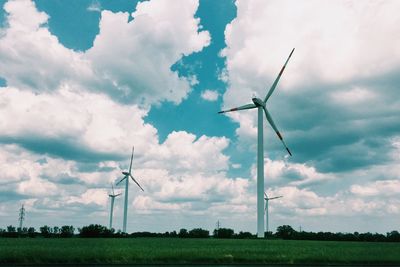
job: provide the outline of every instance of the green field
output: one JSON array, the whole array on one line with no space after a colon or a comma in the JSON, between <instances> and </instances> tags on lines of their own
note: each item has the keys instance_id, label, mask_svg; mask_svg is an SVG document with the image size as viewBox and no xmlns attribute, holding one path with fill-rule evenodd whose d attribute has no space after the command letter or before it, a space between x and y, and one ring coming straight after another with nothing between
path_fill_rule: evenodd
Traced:
<instances>
[{"instance_id":1,"label":"green field","mask_svg":"<svg viewBox=\"0 0 400 267\"><path fill-rule=\"evenodd\" d=\"M304 263L313 264L400 264L400 243L339 242L276 240L262 240L250 239L246 240L232 239L189 239L167 238L152 238L108 239L100 238L96 239L72 238L63 239L59 238L46 239L42 238L0 238L0 264L38 264L61 263L65 264L76 263L108 263L112 264L139 263L147 264L156 263L266 263L299 264Z\"/></svg>"}]
</instances>

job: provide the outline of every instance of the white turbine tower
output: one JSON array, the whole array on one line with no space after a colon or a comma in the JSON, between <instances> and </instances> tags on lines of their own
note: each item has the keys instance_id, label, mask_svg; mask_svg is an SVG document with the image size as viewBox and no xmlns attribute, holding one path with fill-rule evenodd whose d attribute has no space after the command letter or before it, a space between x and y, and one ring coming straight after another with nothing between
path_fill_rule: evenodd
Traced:
<instances>
[{"instance_id":1,"label":"white turbine tower","mask_svg":"<svg viewBox=\"0 0 400 267\"><path fill-rule=\"evenodd\" d=\"M113 216L113 212L114 202L115 198L121 195L121 193L117 194L114 193L114 188L112 184L112 193L108 195L111 199L110 217L109 225L109 229L112 229Z\"/></svg>"},{"instance_id":2,"label":"white turbine tower","mask_svg":"<svg viewBox=\"0 0 400 267\"><path fill-rule=\"evenodd\" d=\"M269 201L275 199L281 198L284 196L273 197L269 198L266 193L264 193L265 197L264 196L265 204L265 208L266 224L266 233L270 232L269 231Z\"/></svg>"},{"instance_id":3,"label":"white turbine tower","mask_svg":"<svg viewBox=\"0 0 400 267\"><path fill-rule=\"evenodd\" d=\"M134 147L132 149L131 161L130 162L129 172L122 171L124 172L121 173L125 176L117 183L117 185L121 183L124 179L125 181L125 194L124 209L123 228L123 232L126 233L127 219L127 215L128 197L128 192L129 178L131 178L138 186L142 191L144 191L142 187L140 185L131 174L132 170L132 163L133 159Z\"/></svg>"},{"instance_id":4,"label":"white turbine tower","mask_svg":"<svg viewBox=\"0 0 400 267\"><path fill-rule=\"evenodd\" d=\"M294 47L282 68L271 87L264 100L256 97L252 98L253 103L249 104L223 111L217 113L222 113L240 110L252 109L257 108L258 110L258 142L257 165L257 236L260 238L264 237L264 227L263 208L264 178L264 160L263 137L263 110L267 120L274 130L286 149L290 155L292 155L290 151L285 143L272 118L266 107L266 103L274 91L287 64L294 51Z\"/></svg>"}]
</instances>

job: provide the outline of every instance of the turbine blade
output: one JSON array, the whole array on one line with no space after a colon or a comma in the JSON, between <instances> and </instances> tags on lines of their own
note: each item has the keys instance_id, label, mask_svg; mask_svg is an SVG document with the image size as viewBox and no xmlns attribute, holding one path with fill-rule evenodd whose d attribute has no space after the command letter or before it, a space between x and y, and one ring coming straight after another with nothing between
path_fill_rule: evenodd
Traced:
<instances>
[{"instance_id":1,"label":"turbine blade","mask_svg":"<svg viewBox=\"0 0 400 267\"><path fill-rule=\"evenodd\" d=\"M265 104L274 91L277 85L284 70L287 64L295 49L296 48L293 48L290 54L282 68L275 80L269 91L266 96L264 100L264 102Z\"/></svg>"},{"instance_id":2,"label":"turbine blade","mask_svg":"<svg viewBox=\"0 0 400 267\"><path fill-rule=\"evenodd\" d=\"M224 113L229 112L240 110L242 110L256 108L256 105L254 104L248 104L241 106L227 110L217 112L220 114Z\"/></svg>"},{"instance_id":3,"label":"turbine blade","mask_svg":"<svg viewBox=\"0 0 400 267\"><path fill-rule=\"evenodd\" d=\"M290 156L292 156L292 155L289 149L284 141L282 136L278 130L271 116L265 107L263 107L266 117L268 121L272 127L283 144Z\"/></svg>"},{"instance_id":4,"label":"turbine blade","mask_svg":"<svg viewBox=\"0 0 400 267\"><path fill-rule=\"evenodd\" d=\"M113 184L111 184L112 186L112 195L115 195L114 190Z\"/></svg>"},{"instance_id":5,"label":"turbine blade","mask_svg":"<svg viewBox=\"0 0 400 267\"><path fill-rule=\"evenodd\" d=\"M123 194L121 193L117 194L114 196L117 197Z\"/></svg>"},{"instance_id":6,"label":"turbine blade","mask_svg":"<svg viewBox=\"0 0 400 267\"><path fill-rule=\"evenodd\" d=\"M281 198L284 196L277 196L279 197L275 197L269 198L269 200Z\"/></svg>"},{"instance_id":7,"label":"turbine blade","mask_svg":"<svg viewBox=\"0 0 400 267\"><path fill-rule=\"evenodd\" d=\"M130 164L129 170L129 174L131 174L132 162L133 160L134 146L132 148L132 152Z\"/></svg>"},{"instance_id":8,"label":"turbine blade","mask_svg":"<svg viewBox=\"0 0 400 267\"><path fill-rule=\"evenodd\" d=\"M123 177L120 181L115 184L118 185L123 181L123 180L127 178L126 176L124 177Z\"/></svg>"},{"instance_id":9,"label":"turbine blade","mask_svg":"<svg viewBox=\"0 0 400 267\"><path fill-rule=\"evenodd\" d=\"M265 191L264 193L265 197L268 198L267 194L266 193Z\"/></svg>"},{"instance_id":10,"label":"turbine blade","mask_svg":"<svg viewBox=\"0 0 400 267\"><path fill-rule=\"evenodd\" d=\"M130 175L131 179L137 184L140 189L144 192L144 190L140 185L134 178L132 175Z\"/></svg>"}]
</instances>

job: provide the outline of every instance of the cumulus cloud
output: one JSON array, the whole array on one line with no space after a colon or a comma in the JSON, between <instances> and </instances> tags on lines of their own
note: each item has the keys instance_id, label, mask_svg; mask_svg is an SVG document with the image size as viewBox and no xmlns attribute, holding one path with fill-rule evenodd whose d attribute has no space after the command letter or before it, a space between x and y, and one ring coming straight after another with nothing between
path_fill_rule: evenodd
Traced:
<instances>
[{"instance_id":1,"label":"cumulus cloud","mask_svg":"<svg viewBox=\"0 0 400 267\"><path fill-rule=\"evenodd\" d=\"M132 14L102 10L99 31L92 48L80 53L64 47L48 29L48 15L37 10L33 2L23 0L6 2L6 24L0 31L0 76L5 78L7 86L0 90L0 165L3 173L0 180L0 213L6 222L15 223L15 213L22 201L31 212L31 218L42 218L44 213L64 223L72 218L79 218L74 222L96 222L106 224L109 185L121 177L121 170L128 169L131 145L135 145L134 174L146 191L142 193L135 186L130 187L130 215L146 226L162 217L169 218L171 213L197 215L206 222L219 217L231 221L247 220L243 229L251 230L248 220L255 221L255 180L244 177L228 177L229 168L242 168L242 164L233 164L225 151L232 141L223 137L198 136L184 131L172 131L163 142L159 141L157 129L144 120L151 106L166 101L178 104L188 95L197 78L180 76L170 68L184 56L200 51L211 42L209 32L201 30L200 20L195 15L199 1L185 1L174 2L155 0L139 3ZM265 176L271 181L266 191L271 195L285 195L270 207L282 224L333 216L398 216L400 203L395 197L398 192L398 112L400 105L397 95L398 35L392 24L396 2L388 2L387 6L365 6L366 12L359 12L362 4L347 2L323 3L323 14L330 10L337 14L337 26L314 12L314 6L320 3L306 4L297 11L282 7L286 2L237 1L238 16L226 29L227 48L222 53L227 59L226 69L220 71L220 78L229 84L224 97L224 106L231 107L243 104L243 99L251 99L253 93L263 97L291 48L295 45L297 49L269 105L270 110L295 155L291 161L281 160L282 145L268 127L266 132L268 156L265 161ZM237 133L240 147L254 149L256 142L255 112L246 111L229 114L233 120L240 123ZM341 36L344 41L338 49L331 49L332 36ZM214 91L206 90L201 96L213 102L220 96ZM116 220L121 217L122 198L116 200ZM357 50L372 35L380 37L366 44L365 51ZM385 42L386 51L378 40L390 35L394 42ZM171 230L177 226L168 220L160 229ZM282 17L286 25L276 20L277 9L285 11ZM305 46L301 40L313 39L313 46ZM322 181L333 188L320 191ZM251 166L250 177L255 177L255 166ZM300 29L294 33L293 20ZM281 25L277 36L276 27L264 25ZM358 30L343 25L359 25ZM371 26L366 18L377 24ZM303 13L310 20L302 20ZM375 15L369 10L380 10ZM349 63L344 59L350 54Z\"/></svg>"},{"instance_id":2,"label":"cumulus cloud","mask_svg":"<svg viewBox=\"0 0 400 267\"><path fill-rule=\"evenodd\" d=\"M212 137L202 136L197 139L195 135L183 131L177 132L174 131L168 135L164 143L160 146L147 150L148 157L146 162L143 162L144 166L149 167L158 167L166 164L175 171L185 171L189 170L202 172L205 171L215 171L226 170L229 164L228 157L221 153L228 146L229 142L227 138L223 137Z\"/></svg>"},{"instance_id":3,"label":"cumulus cloud","mask_svg":"<svg viewBox=\"0 0 400 267\"><path fill-rule=\"evenodd\" d=\"M97 1L92 1L92 2L87 8L88 11L99 12L101 12L101 4Z\"/></svg>"},{"instance_id":4,"label":"cumulus cloud","mask_svg":"<svg viewBox=\"0 0 400 267\"><path fill-rule=\"evenodd\" d=\"M331 97L340 104L350 105L361 104L366 104L373 100L377 98L377 95L373 92L372 91L365 88L356 87L349 90L344 91L334 92Z\"/></svg>"},{"instance_id":5,"label":"cumulus cloud","mask_svg":"<svg viewBox=\"0 0 400 267\"><path fill-rule=\"evenodd\" d=\"M282 212L282 216L334 216L355 217L361 215L367 215L384 216L387 214L398 215L398 209L391 208L400 202L395 198L382 199L377 198L375 199L361 198L346 190L338 192L338 193L332 196L326 196L320 195L308 189L301 189L290 186L277 188L272 190L268 190L268 195L272 197L281 195L284 197L274 200L275 211L279 213L280 209L292 211L288 213Z\"/></svg>"},{"instance_id":6,"label":"cumulus cloud","mask_svg":"<svg viewBox=\"0 0 400 267\"><path fill-rule=\"evenodd\" d=\"M385 180L383 181L377 181L370 183L366 185L355 185L351 186L350 190L352 194L363 196L383 196L398 195L400 192L400 180Z\"/></svg>"},{"instance_id":7,"label":"cumulus cloud","mask_svg":"<svg viewBox=\"0 0 400 267\"><path fill-rule=\"evenodd\" d=\"M318 184L324 181L330 180L336 178L333 174L321 173L316 170L314 166L309 166L306 164L292 163L288 161L284 160L272 160L269 158L265 158L264 163L264 176L268 183L272 183L275 185L286 185L288 184L294 186L309 186L314 184ZM257 171L255 163L251 169L252 176L255 181L256 178Z\"/></svg>"},{"instance_id":8,"label":"cumulus cloud","mask_svg":"<svg viewBox=\"0 0 400 267\"><path fill-rule=\"evenodd\" d=\"M172 159L152 159L152 153L148 154L143 151L138 151L133 162L133 174L146 191L142 192L133 184L130 188L130 196L131 210L135 210L135 214L145 214L156 213L165 215L172 210L178 213L201 214L206 215L214 211L215 207L230 206L244 206L248 205L249 180L241 178L228 178L225 172L228 167L228 158L221 153L227 143L222 137L220 146L217 139L203 137L198 140L191 139L192 135L182 132L174 133L162 144L158 144L159 148L166 156L171 155ZM65 216L70 216L72 211L77 216L83 212L85 217L96 213L96 217L106 220L110 182L114 182L121 176L120 171L129 167L129 156L121 163L110 161L96 163L97 170L80 170L78 162L65 160L47 155L34 154L15 145L6 145L7 150L1 152L0 163L8 172L6 180L2 179L2 185L1 190L13 191L23 196L22 200L31 211L39 214L51 210L59 219ZM179 149L189 154L173 156L178 147L169 147L176 134L182 139L187 135L189 141L179 143ZM207 168L203 166L207 162L214 159L218 163L212 168ZM12 203L14 208L17 204L11 199L1 201L0 207ZM122 213L122 201L116 201L116 212ZM161 164L142 164L142 162L153 162ZM123 192L123 187L116 187L119 191ZM173 224L165 227L174 228ZM209 151L209 147L217 147ZM19 166L13 169L12 165Z\"/></svg>"},{"instance_id":9,"label":"cumulus cloud","mask_svg":"<svg viewBox=\"0 0 400 267\"><path fill-rule=\"evenodd\" d=\"M212 90L206 89L208 90L204 90L201 94L201 96L204 100L211 101L215 101L217 100L219 96L218 92Z\"/></svg>"},{"instance_id":10,"label":"cumulus cloud","mask_svg":"<svg viewBox=\"0 0 400 267\"><path fill-rule=\"evenodd\" d=\"M46 153L67 158L88 161L104 158L115 159L135 143L140 150L144 150L148 143L157 143L157 131L153 126L144 123L143 118L148 112L135 106L119 105L104 95L76 91L64 86L54 93L36 95L32 92L20 90L13 88L6 88L0 92L1 128L0 141L5 142L17 143L29 149L42 153ZM75 155L75 151L80 153ZM20 119L15 120L16 116Z\"/></svg>"},{"instance_id":11,"label":"cumulus cloud","mask_svg":"<svg viewBox=\"0 0 400 267\"><path fill-rule=\"evenodd\" d=\"M190 82L193 78L179 77L177 73L170 70L171 66L181 59L182 55L187 55L199 51L210 43L210 37L207 31L199 31L199 19L193 18L198 6L198 1L182 1L171 6L168 1L157 0L138 3L136 10L131 16L135 19L128 23L128 13L113 13L109 11L103 11L100 23L100 33L95 39L93 47L87 51L86 56L93 63L95 71L102 82L102 90L124 102L132 102L132 99L139 103L156 103L160 101L167 100L178 103L185 98L190 90ZM120 29L115 32L115 28Z\"/></svg>"},{"instance_id":12,"label":"cumulus cloud","mask_svg":"<svg viewBox=\"0 0 400 267\"><path fill-rule=\"evenodd\" d=\"M66 48L58 42L58 38L50 33L46 25L49 17L43 12L39 12L32 1L26 0L21 1L8 1L3 7L8 14L6 17L6 26L2 31L0 38L0 75L6 80L8 85L37 92L43 92L56 90L58 86L68 80L78 77L80 81L86 80L93 76L90 63L82 57L82 53L75 52Z\"/></svg>"},{"instance_id":13,"label":"cumulus cloud","mask_svg":"<svg viewBox=\"0 0 400 267\"><path fill-rule=\"evenodd\" d=\"M7 2L4 7L7 14L7 23L0 38L0 76L6 79L9 86L27 89L38 92L55 91L62 85L79 86L92 91L106 93L113 98L124 103L134 103L145 105L167 101L178 103L187 96L190 90L190 83L196 78L179 76L176 72L171 71L171 66L182 58L182 56L197 52L210 43L210 37L208 31L200 31L200 20L194 16L198 6L198 1L181 1L173 5L163 0L156 0L138 3L136 10L132 15L135 20L129 21L129 13L115 13L105 10L101 12L100 31L96 37L92 48L84 52L77 52L64 47L52 33L47 28L48 15L37 10L33 2L28 0Z\"/></svg>"},{"instance_id":14,"label":"cumulus cloud","mask_svg":"<svg viewBox=\"0 0 400 267\"><path fill-rule=\"evenodd\" d=\"M223 106L228 108L250 103L253 94L264 97L292 48L296 49L274 93L267 104L275 123L283 134L294 156L292 160L301 163L306 162L316 167L318 171L329 172L343 171L384 162L390 157L390 139L398 135L400 129L394 121L400 119L398 113L400 104L396 95L398 79L395 74L400 66L399 48L400 36L397 27L398 18L392 14L399 6L397 1L380 2L338 1L312 1L294 6L290 1L256 1L237 1L238 16L225 28L225 40L228 46L220 53L226 57L226 75L229 79L228 88L223 97ZM254 148L256 135L256 113L251 111L240 111L226 114L234 121L239 123L236 133L241 147ZM285 153L268 125L266 134L270 141L266 143L266 148L273 158L282 157ZM392 40L384 42L378 40Z\"/></svg>"},{"instance_id":15,"label":"cumulus cloud","mask_svg":"<svg viewBox=\"0 0 400 267\"><path fill-rule=\"evenodd\" d=\"M223 108L230 108L249 103L254 95L261 98L265 96L293 47L295 51L284 72L276 90L266 105L294 156L284 159L285 152L269 125L265 126L265 175L268 192L272 195L288 195L274 203L277 219L282 224L289 220L294 223L305 222L312 224L307 218L317 216L332 219L336 216L356 221L364 216L377 217L387 214L398 216L398 209L394 208L399 202L393 196L398 174L399 152L397 142L400 130L398 126L400 103L398 99L398 72L400 65L398 18L392 13L400 7L397 1L382 2L378 1L312 1L295 3L291 1L243 1L237 0L237 17L225 28L225 40L227 47L221 51L221 56L226 58L226 67L219 78L227 83L227 89L223 96ZM238 139L237 150L252 152L256 150L257 127L257 113L252 111L240 111L225 114L232 120L239 123L236 133ZM385 189L388 193L381 200L376 196ZM251 166L251 178L256 176L256 165Z\"/></svg>"},{"instance_id":16,"label":"cumulus cloud","mask_svg":"<svg viewBox=\"0 0 400 267\"><path fill-rule=\"evenodd\" d=\"M104 210L108 200L106 190L110 184L121 176L120 170L128 167L130 148L135 144L135 173L149 194L132 196L130 202L144 213L154 209L167 210L186 201L188 210L198 209L199 203L220 201L223 196L246 189L246 179L229 179L225 174L229 165L229 158L222 152L229 144L228 138L218 137L196 136L186 132L172 132L163 143L159 142L156 128L143 121L151 105L166 101L178 103L187 96L196 77L184 77L171 70L171 66L184 56L199 51L210 43L210 37L208 31L201 31L200 20L194 17L199 1L181 1L173 3L156 0L139 3L129 22L129 13L115 13L105 10L101 12L100 30L92 48L83 52L73 51L63 46L47 27L48 15L36 9L33 1L8 1L4 7L7 14L5 27L1 29L0 44L0 74L8 83L0 92L1 128L0 141L4 149L0 155L0 160L6 171L0 182L3 189L15 193L35 212L70 210L79 213L96 214L101 217L108 216ZM9 202L10 198L1 204L1 211ZM215 191L221 198L211 199ZM194 197L189 195L192 190L197 193ZM116 213L119 206L116 202Z\"/></svg>"},{"instance_id":17,"label":"cumulus cloud","mask_svg":"<svg viewBox=\"0 0 400 267\"><path fill-rule=\"evenodd\" d=\"M292 48L296 46L296 51L289 68L291 69L281 84L281 88L293 87L296 83L307 84L311 81L341 82L358 77L369 77L381 74L394 69L399 66L400 52L399 46L400 36L397 26L399 21L394 12L399 6L398 1L370 1L366 2L352 1L309 1L305 3L294 3L290 1L269 1L255 0L253 1L237 1L238 17L227 27L225 32L227 47L222 54L227 56L227 66L229 71L247 69L243 74L249 75L256 78L255 82L265 82L275 77L284 58ZM230 80L240 80L241 78L230 73ZM382 42L390 38L391 42Z\"/></svg>"}]
</instances>

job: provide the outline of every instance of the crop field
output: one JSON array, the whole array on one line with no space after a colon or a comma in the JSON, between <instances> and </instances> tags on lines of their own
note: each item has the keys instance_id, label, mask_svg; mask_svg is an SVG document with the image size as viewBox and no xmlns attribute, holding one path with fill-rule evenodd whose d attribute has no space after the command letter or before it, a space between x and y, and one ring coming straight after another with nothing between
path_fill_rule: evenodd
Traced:
<instances>
[{"instance_id":1,"label":"crop field","mask_svg":"<svg viewBox=\"0 0 400 267\"><path fill-rule=\"evenodd\" d=\"M193 263L247 263L312 264L386 264L391 265L400 263L400 243L337 242L323 241L311 241L236 239L189 239L167 238L136 238L124 239L102 238L48 238L0 238L0 264L52 264L56 263L65 264L139 264L174 263L188 264Z\"/></svg>"}]
</instances>

